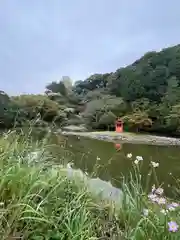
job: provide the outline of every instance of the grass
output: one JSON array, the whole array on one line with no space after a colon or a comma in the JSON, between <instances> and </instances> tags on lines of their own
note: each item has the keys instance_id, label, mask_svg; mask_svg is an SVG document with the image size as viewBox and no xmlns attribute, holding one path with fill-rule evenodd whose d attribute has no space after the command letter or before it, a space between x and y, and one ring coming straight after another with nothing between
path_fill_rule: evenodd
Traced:
<instances>
[{"instance_id":1,"label":"grass","mask_svg":"<svg viewBox=\"0 0 180 240\"><path fill-rule=\"evenodd\" d=\"M66 162L59 151L58 156L54 156L52 151L56 146L52 145L48 136L47 136L40 141L32 139L31 135L23 134L16 134L16 132L9 132L0 137L0 236L2 240L22 239L35 240L85 240L106 239L123 240L127 239L142 240L146 239L157 240L173 240L180 239L180 232L168 232L168 222L173 221L180 225L180 221L179 206L166 212L167 204L160 205L157 200L153 201L149 199L147 194L143 190L141 185L140 166L141 161L133 162L131 157L128 159L134 164L135 172L135 177L131 173L128 179L124 179L122 184L123 198L121 205L111 201L101 199L101 196L90 193L87 186L80 178L76 177L70 179L63 166ZM59 158L59 165L54 164L54 158ZM156 196L159 200L163 196ZM167 198L166 201L171 202Z\"/></svg>"}]
</instances>

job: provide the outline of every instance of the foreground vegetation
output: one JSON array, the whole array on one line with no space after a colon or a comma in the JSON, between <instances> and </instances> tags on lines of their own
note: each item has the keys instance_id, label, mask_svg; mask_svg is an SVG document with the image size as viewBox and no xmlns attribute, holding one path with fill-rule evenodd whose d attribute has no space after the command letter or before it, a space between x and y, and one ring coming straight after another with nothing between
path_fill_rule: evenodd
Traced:
<instances>
[{"instance_id":1,"label":"foreground vegetation","mask_svg":"<svg viewBox=\"0 0 180 240\"><path fill-rule=\"evenodd\" d=\"M22 133L18 135L15 131L5 133L0 140L0 229L0 235L1 239L27 239L31 240L40 239L52 240L59 239L79 240L90 239L130 239L175 240L180 238L179 225L180 224L179 203L170 200L163 196L163 189L153 187L152 192L149 194L143 191L141 183L140 166L143 162L143 158L139 156L135 157L130 154L127 155L127 160L132 161L135 171L135 175L131 174L128 178L123 180L122 185L123 196L120 202L115 202L108 200L103 200L100 195L96 195L90 192L86 183L79 177L69 178L66 169L63 167L68 163L68 159L64 159L62 155L54 156L51 150L56 147L50 143L48 136L36 141L29 135ZM159 164L152 161L152 173L154 173ZM57 167L57 158L59 161Z\"/></svg>"},{"instance_id":2,"label":"foreground vegetation","mask_svg":"<svg viewBox=\"0 0 180 240\"><path fill-rule=\"evenodd\" d=\"M115 119L120 116L125 124L125 129L133 131L144 131L160 133L171 135L180 135L180 45L161 50L160 52L149 52L129 66L117 69L114 73L95 74L84 80L75 82L73 86L70 77L64 77L58 82L53 82L47 86L44 94L38 95L23 95L14 97L10 97L2 91L0 94L0 128L9 128L15 125L18 126L29 125L29 121L36 119L35 124L43 127L53 122L56 126L61 127L65 125L84 125L91 129L113 129Z\"/></svg>"}]
</instances>

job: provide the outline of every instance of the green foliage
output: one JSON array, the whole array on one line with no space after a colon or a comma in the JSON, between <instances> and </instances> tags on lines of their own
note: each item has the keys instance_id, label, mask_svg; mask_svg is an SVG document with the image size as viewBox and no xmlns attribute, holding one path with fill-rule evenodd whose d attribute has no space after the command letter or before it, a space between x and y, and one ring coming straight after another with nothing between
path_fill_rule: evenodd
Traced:
<instances>
[{"instance_id":1,"label":"green foliage","mask_svg":"<svg viewBox=\"0 0 180 240\"><path fill-rule=\"evenodd\" d=\"M85 101L89 102L90 101L98 99L102 99L104 96L102 93L102 89L97 89L93 91L89 91L84 97Z\"/></svg>"},{"instance_id":2,"label":"green foliage","mask_svg":"<svg viewBox=\"0 0 180 240\"><path fill-rule=\"evenodd\" d=\"M23 111L18 106L18 105L11 101L11 100L7 94L1 91L0 94L0 128L7 128L15 126L13 125L17 125L21 124L21 122L25 117L25 115Z\"/></svg>"},{"instance_id":3,"label":"green foliage","mask_svg":"<svg viewBox=\"0 0 180 240\"><path fill-rule=\"evenodd\" d=\"M99 111L99 112L116 111L118 109L119 112L124 111L125 111L125 107L126 107L124 102L123 102L122 98L118 98L111 96L105 96L100 99L93 100L89 102L86 104L86 108L84 113L85 115L92 114Z\"/></svg>"},{"instance_id":4,"label":"green foliage","mask_svg":"<svg viewBox=\"0 0 180 240\"><path fill-rule=\"evenodd\" d=\"M83 81L78 81L78 83L76 83L74 90L76 93L85 95L87 92L102 88L105 88L107 84L107 79L108 81L109 74L93 74L95 75L91 75L90 77Z\"/></svg>"},{"instance_id":5,"label":"green foliage","mask_svg":"<svg viewBox=\"0 0 180 240\"><path fill-rule=\"evenodd\" d=\"M149 99L145 98L140 98L142 99L137 99L137 100L131 103L132 110L135 112L137 111L141 111L145 112L149 109L150 105L150 103Z\"/></svg>"},{"instance_id":6,"label":"green foliage","mask_svg":"<svg viewBox=\"0 0 180 240\"><path fill-rule=\"evenodd\" d=\"M165 123L168 129L169 128L172 132L176 132L179 133L180 131L180 104L172 106L172 110L169 113L165 118Z\"/></svg>"},{"instance_id":7,"label":"green foliage","mask_svg":"<svg viewBox=\"0 0 180 240\"><path fill-rule=\"evenodd\" d=\"M12 98L13 102L19 106L25 112L26 112L29 119L33 119L38 117L40 114L40 117L44 120L48 121L52 121L58 116L59 112L59 106L56 102L51 100L45 95L19 95L21 96L13 97Z\"/></svg>"},{"instance_id":8,"label":"green foliage","mask_svg":"<svg viewBox=\"0 0 180 240\"><path fill-rule=\"evenodd\" d=\"M118 98L113 96L107 95L102 95L101 98L90 101L86 103L86 107L84 112L83 113L84 118L87 120L88 124L93 127L98 128L99 124L98 124L102 115L107 114L110 112L114 115L112 116L122 116L126 109L126 105L122 98Z\"/></svg>"},{"instance_id":9,"label":"green foliage","mask_svg":"<svg viewBox=\"0 0 180 240\"><path fill-rule=\"evenodd\" d=\"M60 146L60 140L52 145L49 137L36 141L28 132L27 136L23 131L20 135L10 131L3 135L0 139L0 204L1 215L0 220L0 237L4 240L18 239L31 240L43 239L50 240L76 240L105 239L109 240L116 239L133 239L142 240L146 239L159 240L180 240L179 225L180 227L179 203L169 198L164 194L162 189L159 184L149 193L143 190L142 179L146 176L142 176L143 157L130 154L126 160L133 164L133 168L128 175L122 178L121 191L121 196L118 201L106 199L96 193L90 190L89 177L78 170L67 168L68 156ZM156 176L156 168L158 163L151 162L149 174L146 179L147 183L154 173ZM169 223L174 223L175 228L169 227ZM61 155L55 152L55 148L61 151ZM55 154L58 161L58 166L55 162Z\"/></svg>"},{"instance_id":10,"label":"green foliage","mask_svg":"<svg viewBox=\"0 0 180 240\"><path fill-rule=\"evenodd\" d=\"M104 126L105 128L114 127L116 118L117 118L117 116L111 112L107 112L105 113L100 117L99 122L99 127L103 127Z\"/></svg>"},{"instance_id":11,"label":"green foliage","mask_svg":"<svg viewBox=\"0 0 180 240\"><path fill-rule=\"evenodd\" d=\"M48 90L49 90L54 93L60 93L61 95L66 97L68 94L72 92L72 82L70 78L66 76L65 76L58 82L53 82L47 85L46 88Z\"/></svg>"},{"instance_id":12,"label":"green foliage","mask_svg":"<svg viewBox=\"0 0 180 240\"><path fill-rule=\"evenodd\" d=\"M61 148L61 155L56 156L58 160L58 167L54 161L54 148L60 149L60 142L54 143L52 149L47 137L40 141L36 141L29 135L18 135L12 132L8 132L0 141L1 150L0 153L1 160L0 175L0 208L2 214L0 218L0 235L1 239L22 239L26 240L43 239L51 240L55 239L61 240L112 239L121 235L118 225L119 221L113 209L113 204L103 201L99 201L100 198L94 194L90 194L87 184L82 180L78 171L73 172L67 169L63 157L63 148ZM67 163L68 161L67 154L65 154Z\"/></svg>"},{"instance_id":13,"label":"green foliage","mask_svg":"<svg viewBox=\"0 0 180 240\"><path fill-rule=\"evenodd\" d=\"M152 125L152 121L148 116L146 113L139 111L140 112L136 112L129 115L125 115L122 119L127 126L131 129L133 129L137 131L140 130L144 129L148 130Z\"/></svg>"},{"instance_id":14,"label":"green foliage","mask_svg":"<svg viewBox=\"0 0 180 240\"><path fill-rule=\"evenodd\" d=\"M0 93L0 127L12 127L14 124L21 125L23 121L34 119L38 116L44 121L52 122L55 119L64 124L75 116L80 114L88 126L92 128L96 128L100 127L99 122L102 116L110 112L119 117L123 117L128 125L138 126L138 130L153 131L161 133L176 135L180 134L180 127L178 107L180 103L180 45L161 50L160 52L149 52L129 66L118 69L114 72L102 74L94 74L83 81L78 81L73 84L70 78L65 76L58 82L53 82L46 87L46 95L26 95L10 98L5 94ZM74 114L63 113L65 108L75 108ZM144 123L140 122L138 114L143 118ZM132 118L134 122L132 125Z\"/></svg>"},{"instance_id":15,"label":"green foliage","mask_svg":"<svg viewBox=\"0 0 180 240\"><path fill-rule=\"evenodd\" d=\"M75 92L82 96L86 103L86 107L83 114L86 115L95 116L96 122L98 122L102 114L107 111L112 111L117 117L126 116L125 119L130 118L137 120L136 125L144 130L168 133L171 134L179 134L179 122L175 116L176 114L173 106L180 104L180 45L161 50L160 52L149 52L129 66L118 69L114 72L106 74L95 74L86 79L75 84L74 91ZM147 128L146 124L139 123L139 118L133 113L138 111L146 115L147 122L149 123ZM113 98L113 101L117 107L109 108L107 103L102 99L106 99ZM124 102L119 106L116 105L116 98ZM128 120L129 124L132 121Z\"/></svg>"},{"instance_id":16,"label":"green foliage","mask_svg":"<svg viewBox=\"0 0 180 240\"><path fill-rule=\"evenodd\" d=\"M177 203L177 208L172 208L172 212L168 206L171 206L171 200L167 198L164 194L164 189L160 187L156 188L154 186L152 190L147 196L147 192L144 192L142 185L141 169L143 166L143 159L138 155L135 159L133 155L130 161L134 160L134 169L129 175L128 179L124 178L122 189L124 196L121 210L120 211L121 223L125 229L125 239L136 239L140 240L146 239L159 240L164 239L171 240L175 239L179 239L180 235L179 234L179 206ZM156 172L155 168L158 167L158 163L152 161L152 166L150 166L150 171L149 176L155 175L157 180ZM173 233L172 229L168 228L169 224L172 220L178 226ZM159 200L164 200L165 204L161 204ZM148 182L149 181L148 176L145 180ZM142 160L137 160L139 156ZM158 190L160 190L159 193L161 194L157 194ZM156 186L159 186L158 182ZM156 195L157 197L155 201L155 200Z\"/></svg>"},{"instance_id":17,"label":"green foliage","mask_svg":"<svg viewBox=\"0 0 180 240\"><path fill-rule=\"evenodd\" d=\"M84 118L82 116L78 115L72 115L68 120L67 118L67 123L66 121L67 125L79 125L84 124Z\"/></svg>"},{"instance_id":18,"label":"green foliage","mask_svg":"<svg viewBox=\"0 0 180 240\"><path fill-rule=\"evenodd\" d=\"M9 128L15 126L22 126L24 125L29 126L33 122L34 126L47 126L46 122L54 123L60 126L65 125L69 118L76 115L76 108L72 108L73 104L69 103L72 101L66 102L69 100L63 98L62 94L56 93L48 92L44 95L23 95L12 97L11 98L3 92L1 92L0 97L1 102L0 103L0 128ZM73 112L69 112L68 109L73 109ZM62 105L61 103L65 104L67 105ZM77 107L77 105L74 106Z\"/></svg>"}]
</instances>

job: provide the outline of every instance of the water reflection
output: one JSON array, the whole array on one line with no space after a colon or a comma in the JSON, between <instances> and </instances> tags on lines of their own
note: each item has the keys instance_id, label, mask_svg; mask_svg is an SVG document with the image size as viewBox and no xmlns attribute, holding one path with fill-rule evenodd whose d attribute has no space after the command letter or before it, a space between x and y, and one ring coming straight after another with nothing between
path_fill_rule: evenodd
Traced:
<instances>
[{"instance_id":1,"label":"water reflection","mask_svg":"<svg viewBox=\"0 0 180 240\"><path fill-rule=\"evenodd\" d=\"M67 171L67 175L70 179L71 177L73 178L77 177L83 180L87 185L89 190L94 194L101 195L101 198L104 199L113 200L120 203L120 202L122 198L122 191L119 189L113 186L110 181L107 182L102 180L99 178L93 178L89 177L79 169L73 169L70 164L67 164L67 168L65 170Z\"/></svg>"},{"instance_id":2,"label":"water reflection","mask_svg":"<svg viewBox=\"0 0 180 240\"><path fill-rule=\"evenodd\" d=\"M115 149L119 151L122 149L122 145L124 144L118 143L113 144L115 145Z\"/></svg>"},{"instance_id":3,"label":"water reflection","mask_svg":"<svg viewBox=\"0 0 180 240\"><path fill-rule=\"evenodd\" d=\"M128 153L132 153L133 157L138 156L143 156L144 159L143 164L141 171L142 176L145 180L150 169L150 161L159 162L159 168L156 169L156 173L158 177L159 182L163 184L167 193L171 193L171 186L175 184L174 178L178 178L180 171L180 158L179 160L180 147L176 146L159 146L135 144L136 145L124 143L123 144L119 143L115 143L118 144L118 149L114 143L108 142L92 139L83 138L79 138L72 136L67 138L66 147L69 151L70 155L69 156L73 162L75 167L76 168L80 169L84 172L93 177L97 177L106 182L111 181L112 185L116 187L120 187L122 180L122 175L127 175L132 169L133 164L133 160L128 159L127 156ZM150 184L154 184L155 179L151 176Z\"/></svg>"}]
</instances>

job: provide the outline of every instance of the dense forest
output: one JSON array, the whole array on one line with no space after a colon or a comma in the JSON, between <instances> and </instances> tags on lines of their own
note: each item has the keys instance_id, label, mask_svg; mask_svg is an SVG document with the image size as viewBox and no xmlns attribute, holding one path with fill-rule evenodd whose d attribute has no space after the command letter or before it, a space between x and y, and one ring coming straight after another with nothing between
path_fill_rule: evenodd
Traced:
<instances>
[{"instance_id":1,"label":"dense forest","mask_svg":"<svg viewBox=\"0 0 180 240\"><path fill-rule=\"evenodd\" d=\"M143 57L126 67L117 69L115 72L107 73L98 73L91 76L84 80L76 81L73 85L70 77L63 77L60 81L51 83L46 86L45 93L40 95L22 95L14 97L10 97L2 91L0 93L0 128L9 128L15 126L21 126L33 123L36 125L45 126L52 123L59 127L67 125L83 125L90 129L113 129L115 119L120 116L124 122L126 129L130 131L145 131L171 135L180 135L180 45L176 45L165 49L159 52L148 52Z\"/></svg>"}]
</instances>

